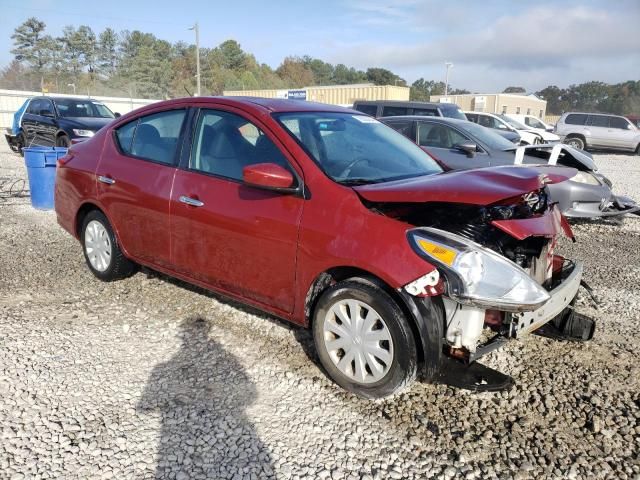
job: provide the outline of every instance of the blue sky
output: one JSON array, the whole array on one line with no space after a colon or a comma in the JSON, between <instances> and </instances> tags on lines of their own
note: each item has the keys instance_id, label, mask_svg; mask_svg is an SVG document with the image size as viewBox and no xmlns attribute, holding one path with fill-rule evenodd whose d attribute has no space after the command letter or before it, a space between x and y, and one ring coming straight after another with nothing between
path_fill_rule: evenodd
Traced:
<instances>
[{"instance_id":1,"label":"blue sky","mask_svg":"<svg viewBox=\"0 0 640 480\"><path fill-rule=\"evenodd\" d=\"M389 68L410 82L420 77L443 81L446 61L454 62L449 81L456 87L487 92L515 84L534 91L550 84L561 86L592 80L611 82L640 79L640 53L637 30L640 20L640 0L558 0L554 1L390 0L260 1L246 0L233 2L195 0L165 1L108 0L103 2L67 0L0 0L0 67L11 61L12 30L31 15L46 22L48 34L59 35L65 25L88 25L97 33L109 26L118 30L141 30L170 41L193 41L193 33L186 28L197 20L200 25L202 47L212 47L229 38L235 39L260 61L276 67L285 56L307 54L334 63L340 62L359 68L374 66Z\"/></svg>"}]
</instances>

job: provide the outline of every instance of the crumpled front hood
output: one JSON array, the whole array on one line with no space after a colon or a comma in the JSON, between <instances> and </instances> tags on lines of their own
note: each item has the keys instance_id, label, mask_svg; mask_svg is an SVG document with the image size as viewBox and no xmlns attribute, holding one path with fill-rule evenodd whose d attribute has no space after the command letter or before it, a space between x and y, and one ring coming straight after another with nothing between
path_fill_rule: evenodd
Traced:
<instances>
[{"instance_id":1,"label":"crumpled front hood","mask_svg":"<svg viewBox=\"0 0 640 480\"><path fill-rule=\"evenodd\" d=\"M539 189L546 184L561 182L573 177L578 172L574 169L565 167L543 166L527 167L523 166L503 166L471 170L450 172L402 180L352 187L366 201L377 202L418 203L427 202L441 202L477 205L487 205Z\"/></svg>"}]
</instances>

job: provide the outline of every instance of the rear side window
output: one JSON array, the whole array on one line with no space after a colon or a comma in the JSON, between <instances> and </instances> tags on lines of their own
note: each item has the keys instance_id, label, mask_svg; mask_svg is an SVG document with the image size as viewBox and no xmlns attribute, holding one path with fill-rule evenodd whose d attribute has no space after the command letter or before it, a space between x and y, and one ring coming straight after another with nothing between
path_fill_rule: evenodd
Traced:
<instances>
[{"instance_id":1,"label":"rear side window","mask_svg":"<svg viewBox=\"0 0 640 480\"><path fill-rule=\"evenodd\" d=\"M600 115L590 115L588 120L587 125L597 127L603 127L608 128L609 126L609 117Z\"/></svg>"},{"instance_id":2,"label":"rear side window","mask_svg":"<svg viewBox=\"0 0 640 480\"><path fill-rule=\"evenodd\" d=\"M439 116L437 110L433 109L428 109L416 108L412 111L414 115L423 116Z\"/></svg>"},{"instance_id":3,"label":"rear side window","mask_svg":"<svg viewBox=\"0 0 640 480\"><path fill-rule=\"evenodd\" d=\"M367 105L369 104L359 105L357 103L354 109L361 112L375 117L377 113L377 105Z\"/></svg>"},{"instance_id":4,"label":"rear side window","mask_svg":"<svg viewBox=\"0 0 640 480\"><path fill-rule=\"evenodd\" d=\"M127 154L131 154L132 141L134 136L135 130L139 120L135 119L137 120L128 123L116 129L116 135L117 141L122 151Z\"/></svg>"},{"instance_id":5,"label":"rear side window","mask_svg":"<svg viewBox=\"0 0 640 480\"><path fill-rule=\"evenodd\" d=\"M137 127L135 131L131 148L131 154L135 156L165 164L171 164L173 163L183 121L185 116L185 110L172 110L146 116L139 119Z\"/></svg>"},{"instance_id":6,"label":"rear side window","mask_svg":"<svg viewBox=\"0 0 640 480\"><path fill-rule=\"evenodd\" d=\"M28 111L29 113L39 115L40 109L44 108L43 107L43 101L40 99L31 100Z\"/></svg>"},{"instance_id":7,"label":"rear side window","mask_svg":"<svg viewBox=\"0 0 640 480\"><path fill-rule=\"evenodd\" d=\"M385 106L383 109L382 115L385 116L396 116L407 115L409 110L405 107Z\"/></svg>"},{"instance_id":8,"label":"rear side window","mask_svg":"<svg viewBox=\"0 0 640 480\"><path fill-rule=\"evenodd\" d=\"M564 121L565 124L578 125L585 125L587 117L587 115L585 114L568 114Z\"/></svg>"},{"instance_id":9,"label":"rear side window","mask_svg":"<svg viewBox=\"0 0 640 480\"><path fill-rule=\"evenodd\" d=\"M626 119L617 117L610 117L610 127L612 128L623 129L625 130L629 128L629 123Z\"/></svg>"}]
</instances>

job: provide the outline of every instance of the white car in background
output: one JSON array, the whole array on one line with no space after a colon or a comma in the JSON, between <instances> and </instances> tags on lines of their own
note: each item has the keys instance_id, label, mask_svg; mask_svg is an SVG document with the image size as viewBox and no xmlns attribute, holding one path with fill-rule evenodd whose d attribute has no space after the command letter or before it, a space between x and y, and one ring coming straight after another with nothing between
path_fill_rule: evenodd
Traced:
<instances>
[{"instance_id":1,"label":"white car in background","mask_svg":"<svg viewBox=\"0 0 640 480\"><path fill-rule=\"evenodd\" d=\"M508 117L540 133L549 132L549 133L553 132L554 127L546 123L540 119L532 115L514 114L504 114Z\"/></svg>"},{"instance_id":2,"label":"white car in background","mask_svg":"<svg viewBox=\"0 0 640 480\"><path fill-rule=\"evenodd\" d=\"M498 115L490 113L480 112L464 112L468 120L486 127L502 131L512 131L518 133L521 138L521 144L526 145L532 145L558 142L560 138L556 135L548 132L540 132L510 118L503 115Z\"/></svg>"}]
</instances>

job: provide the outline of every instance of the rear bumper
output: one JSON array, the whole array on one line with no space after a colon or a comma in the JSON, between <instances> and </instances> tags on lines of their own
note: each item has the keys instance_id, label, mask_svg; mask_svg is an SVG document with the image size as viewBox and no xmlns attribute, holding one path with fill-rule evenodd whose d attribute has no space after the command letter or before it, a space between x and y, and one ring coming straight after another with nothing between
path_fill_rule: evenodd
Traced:
<instances>
[{"instance_id":1,"label":"rear bumper","mask_svg":"<svg viewBox=\"0 0 640 480\"><path fill-rule=\"evenodd\" d=\"M553 319L563 312L573 301L577 294L581 282L583 270L583 265L580 261L573 263L569 263L562 271L559 281L549 292L551 298L543 306L536 310L531 312L523 312L511 314L511 327L510 336L514 338L520 338L532 332Z\"/></svg>"}]
</instances>

